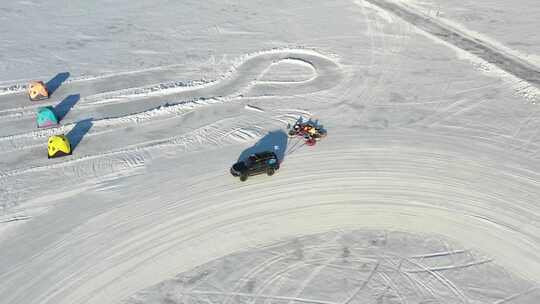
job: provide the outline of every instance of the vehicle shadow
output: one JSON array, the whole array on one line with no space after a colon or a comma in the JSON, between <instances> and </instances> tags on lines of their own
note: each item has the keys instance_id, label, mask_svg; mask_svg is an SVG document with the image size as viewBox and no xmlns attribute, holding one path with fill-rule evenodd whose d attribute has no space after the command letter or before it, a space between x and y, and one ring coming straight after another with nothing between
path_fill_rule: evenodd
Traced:
<instances>
[{"instance_id":1,"label":"vehicle shadow","mask_svg":"<svg viewBox=\"0 0 540 304\"><path fill-rule=\"evenodd\" d=\"M66 136L68 139L70 143L71 147L71 151L73 152L79 144L83 138L89 131L93 125L92 120L94 119L90 118L89 119L85 119L78 122L76 124L68 133Z\"/></svg>"},{"instance_id":2,"label":"vehicle shadow","mask_svg":"<svg viewBox=\"0 0 540 304\"><path fill-rule=\"evenodd\" d=\"M285 152L287 148L288 141L288 137L286 133L282 130L277 130L269 132L259 140L256 144L249 148L243 151L239 156L238 161L246 160L251 154L267 151L273 151L276 155L279 162L283 161L285 156Z\"/></svg>"},{"instance_id":3,"label":"vehicle shadow","mask_svg":"<svg viewBox=\"0 0 540 304\"><path fill-rule=\"evenodd\" d=\"M63 73L59 73L45 84L49 92L49 95L52 95L62 84L64 82L69 78L70 74L69 72L61 72Z\"/></svg>"},{"instance_id":4,"label":"vehicle shadow","mask_svg":"<svg viewBox=\"0 0 540 304\"><path fill-rule=\"evenodd\" d=\"M68 96L58 104L59 105L54 106L54 111L57 116L59 122L60 121L61 121L74 106L80 99L80 94L74 94Z\"/></svg>"}]
</instances>

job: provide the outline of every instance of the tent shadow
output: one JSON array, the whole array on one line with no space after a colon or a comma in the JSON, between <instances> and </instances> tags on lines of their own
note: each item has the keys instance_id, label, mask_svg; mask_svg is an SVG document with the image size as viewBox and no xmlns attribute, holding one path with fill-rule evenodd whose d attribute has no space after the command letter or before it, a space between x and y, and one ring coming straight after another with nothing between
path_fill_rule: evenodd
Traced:
<instances>
[{"instance_id":1,"label":"tent shadow","mask_svg":"<svg viewBox=\"0 0 540 304\"><path fill-rule=\"evenodd\" d=\"M61 72L63 73L59 73L45 84L49 92L49 95L52 95L62 84L64 82L69 78L70 74L69 72Z\"/></svg>"},{"instance_id":2,"label":"tent shadow","mask_svg":"<svg viewBox=\"0 0 540 304\"><path fill-rule=\"evenodd\" d=\"M80 99L80 94L74 94L68 96L58 104L59 105L54 106L54 111L57 116L59 122L60 121L61 121L74 106Z\"/></svg>"},{"instance_id":3,"label":"tent shadow","mask_svg":"<svg viewBox=\"0 0 540 304\"><path fill-rule=\"evenodd\" d=\"M93 124L92 122L93 118L88 118L90 119L85 119L78 122L76 124L67 134L66 136L68 139L70 143L71 147L71 151L74 151L82 140L83 138L88 132L91 128Z\"/></svg>"},{"instance_id":4,"label":"tent shadow","mask_svg":"<svg viewBox=\"0 0 540 304\"><path fill-rule=\"evenodd\" d=\"M278 130L269 132L263 137L253 146L243 151L239 156L238 161L241 161L248 158L252 154L261 152L266 151L273 151L276 155L279 162L283 161L285 156L285 152L287 148L288 141L288 137L286 133L282 130Z\"/></svg>"}]
</instances>

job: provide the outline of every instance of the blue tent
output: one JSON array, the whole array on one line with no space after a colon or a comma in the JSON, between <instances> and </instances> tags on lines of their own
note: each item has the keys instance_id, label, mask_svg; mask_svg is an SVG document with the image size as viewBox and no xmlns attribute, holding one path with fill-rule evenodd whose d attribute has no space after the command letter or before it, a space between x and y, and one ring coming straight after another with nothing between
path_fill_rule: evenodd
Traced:
<instances>
[{"instance_id":1,"label":"blue tent","mask_svg":"<svg viewBox=\"0 0 540 304\"><path fill-rule=\"evenodd\" d=\"M50 106L46 106L48 107L42 107L38 109L37 122L38 129L39 128L48 127L57 125L58 123L58 119L55 113L53 108Z\"/></svg>"}]
</instances>

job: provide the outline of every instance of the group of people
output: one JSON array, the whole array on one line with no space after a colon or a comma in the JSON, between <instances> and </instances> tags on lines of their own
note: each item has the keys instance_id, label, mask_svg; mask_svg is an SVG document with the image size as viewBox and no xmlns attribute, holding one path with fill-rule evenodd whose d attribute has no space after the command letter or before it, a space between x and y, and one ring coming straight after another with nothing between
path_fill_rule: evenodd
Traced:
<instances>
[{"instance_id":1,"label":"group of people","mask_svg":"<svg viewBox=\"0 0 540 304\"><path fill-rule=\"evenodd\" d=\"M323 126L316 123L311 120L305 122L300 118L292 127L289 132L289 136L293 137L294 136L298 136L303 137L306 141L306 145L314 145L317 141L326 136L326 131Z\"/></svg>"}]
</instances>

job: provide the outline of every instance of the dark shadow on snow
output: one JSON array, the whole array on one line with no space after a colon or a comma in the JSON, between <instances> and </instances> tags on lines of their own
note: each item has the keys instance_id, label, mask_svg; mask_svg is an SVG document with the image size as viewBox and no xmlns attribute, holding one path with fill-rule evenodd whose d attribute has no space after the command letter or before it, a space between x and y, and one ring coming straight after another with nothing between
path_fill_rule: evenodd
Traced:
<instances>
[{"instance_id":1,"label":"dark shadow on snow","mask_svg":"<svg viewBox=\"0 0 540 304\"><path fill-rule=\"evenodd\" d=\"M70 143L71 147L71 151L74 151L81 141L91 128L93 124L92 122L93 118L89 118L89 119L82 120L76 123L76 124L66 136L68 139Z\"/></svg>"},{"instance_id":2,"label":"dark shadow on snow","mask_svg":"<svg viewBox=\"0 0 540 304\"><path fill-rule=\"evenodd\" d=\"M57 116L58 120L61 121L74 106L80 99L80 94L74 94L68 96L57 105L54 107L54 111Z\"/></svg>"},{"instance_id":3,"label":"dark shadow on snow","mask_svg":"<svg viewBox=\"0 0 540 304\"><path fill-rule=\"evenodd\" d=\"M64 73L59 73L53 78L46 83L46 86L49 92L49 95L52 95L62 84L65 81L69 78L70 74L69 72L62 72Z\"/></svg>"},{"instance_id":4,"label":"dark shadow on snow","mask_svg":"<svg viewBox=\"0 0 540 304\"><path fill-rule=\"evenodd\" d=\"M249 155L260 152L269 151L273 151L278 158L279 162L283 161L285 156L285 152L287 148L288 141L288 137L286 133L282 130L276 130L268 133L263 137L253 146L243 151L237 160L239 161L247 159Z\"/></svg>"}]
</instances>

